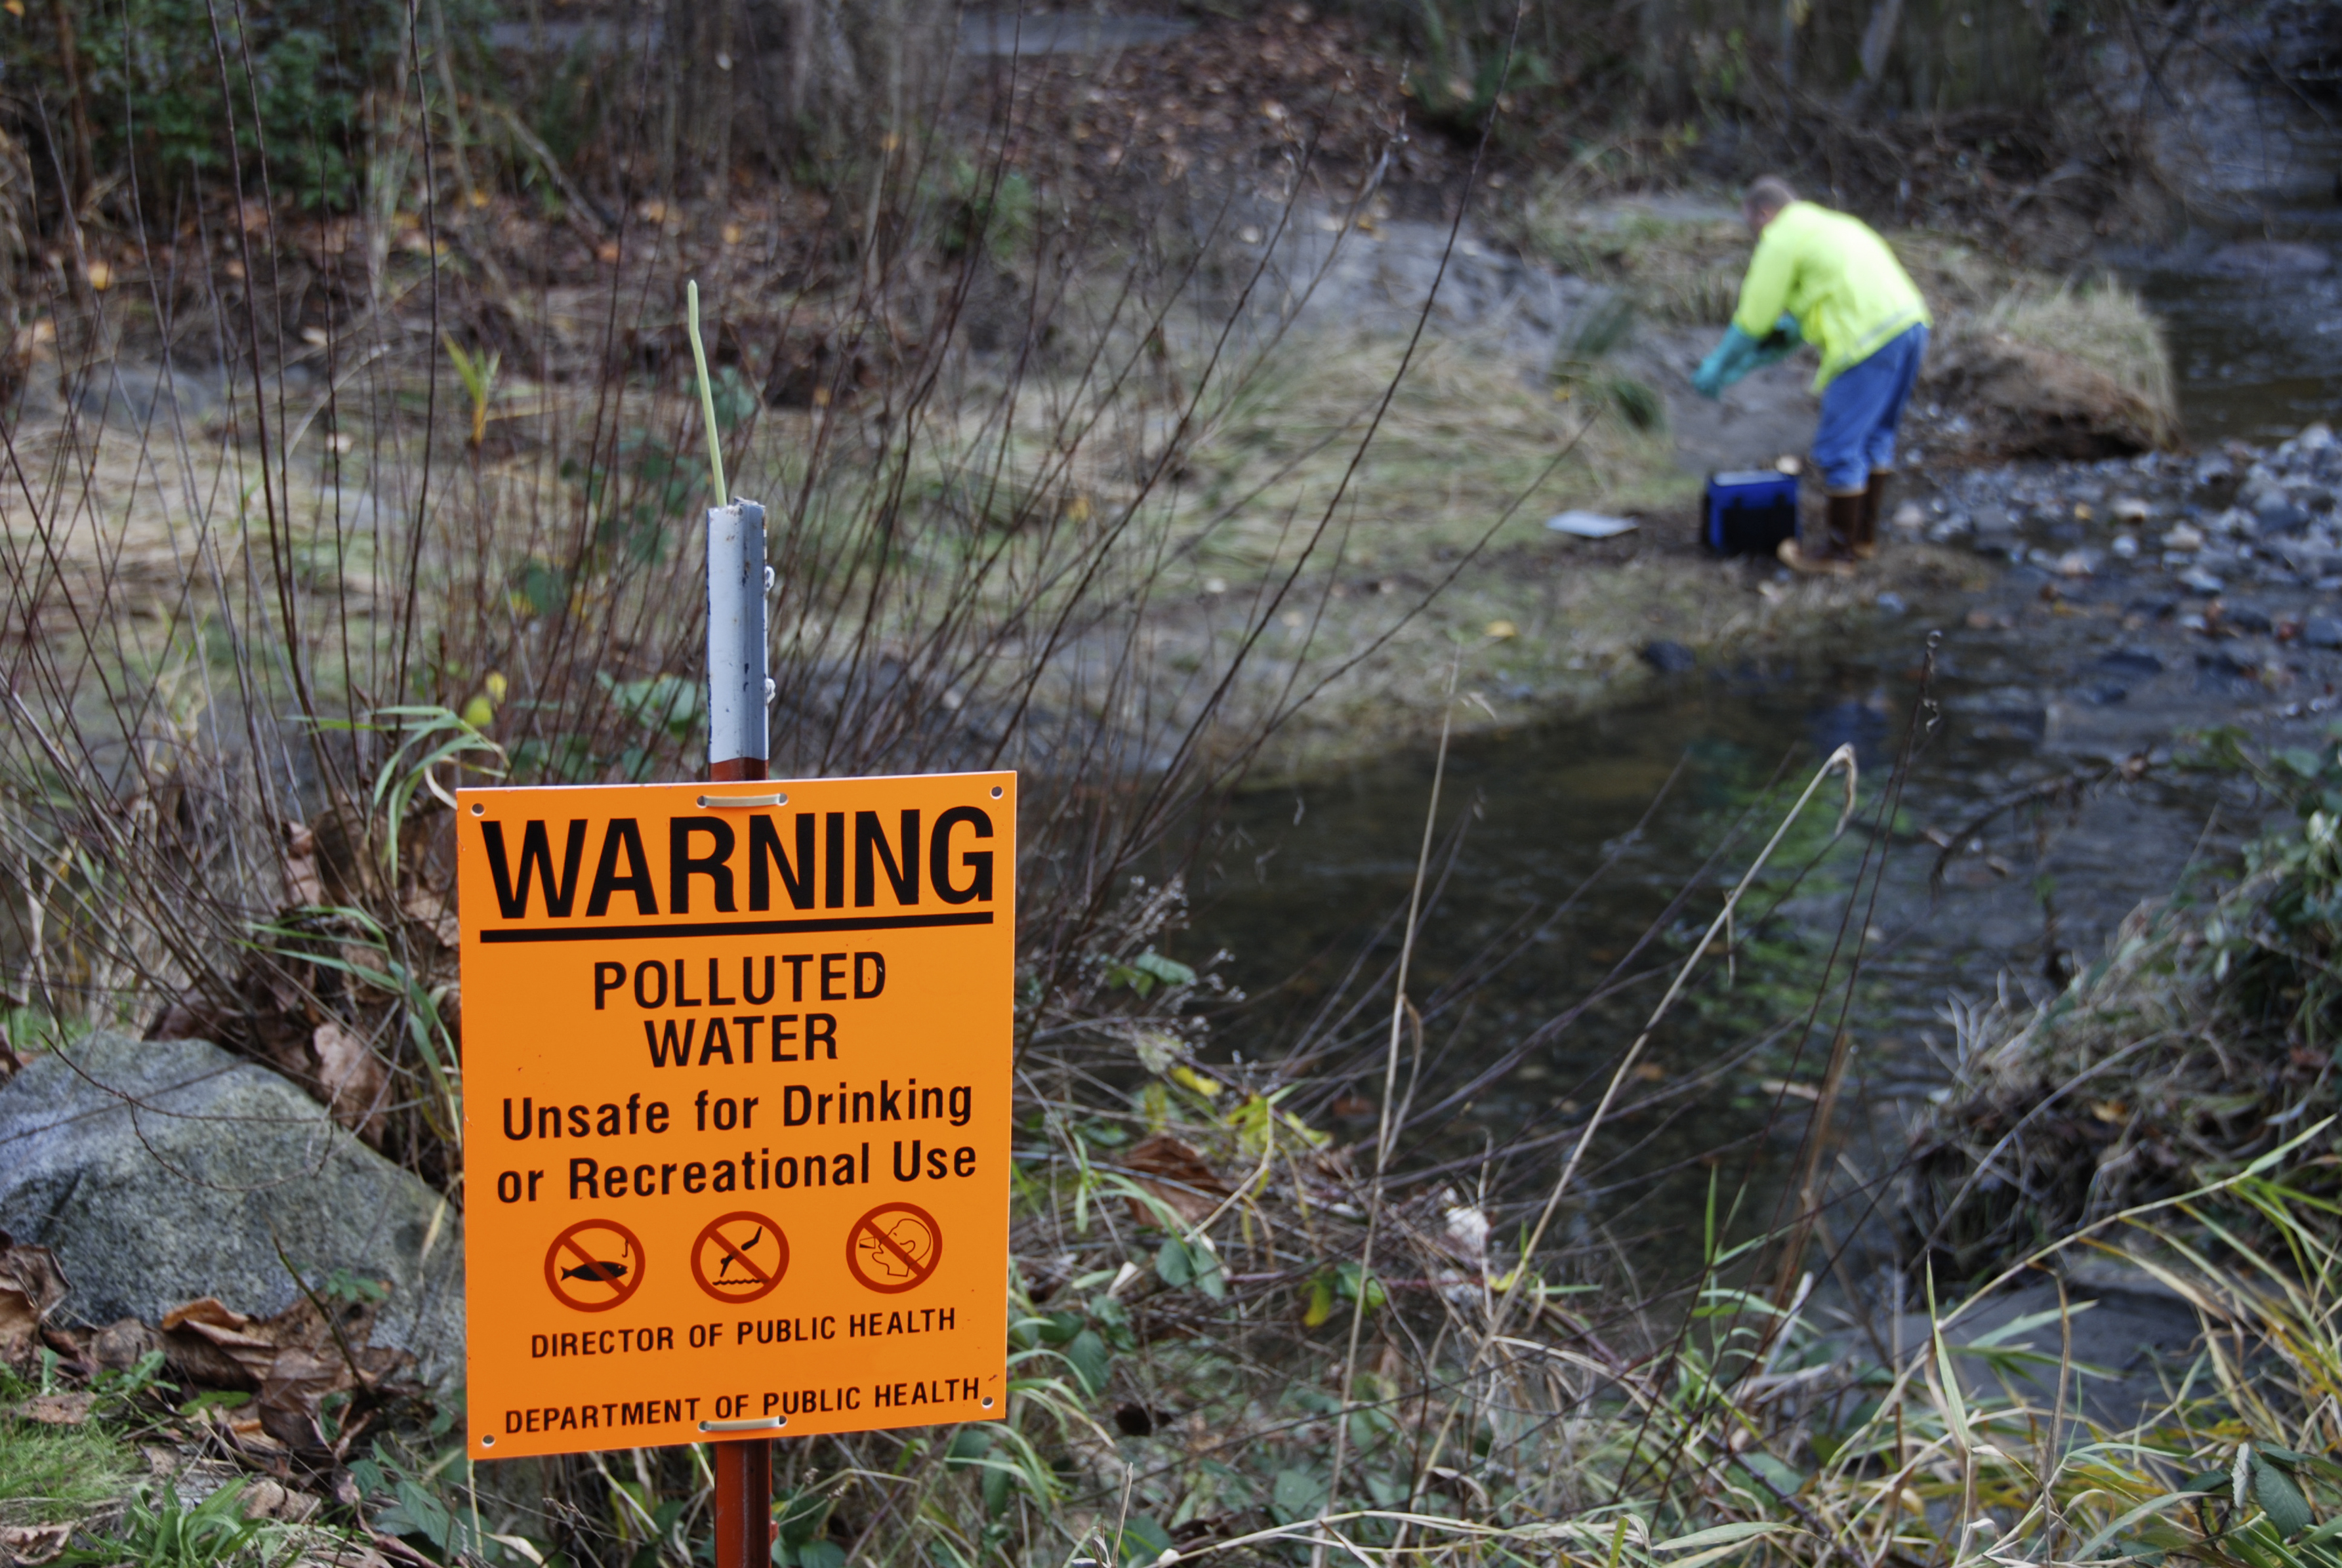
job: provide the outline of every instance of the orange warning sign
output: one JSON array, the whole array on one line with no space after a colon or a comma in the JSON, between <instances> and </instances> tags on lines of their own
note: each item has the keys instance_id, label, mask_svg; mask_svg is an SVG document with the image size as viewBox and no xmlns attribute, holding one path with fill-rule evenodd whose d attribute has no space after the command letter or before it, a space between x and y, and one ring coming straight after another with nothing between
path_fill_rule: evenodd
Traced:
<instances>
[{"instance_id":1,"label":"orange warning sign","mask_svg":"<svg viewBox=\"0 0 2342 1568\"><path fill-rule=\"evenodd\" d=\"M999 773L876 779L464 791L458 797L470 1452L487 1458L991 1419L1005 1414L1016 777Z\"/></svg>"},{"instance_id":2,"label":"orange warning sign","mask_svg":"<svg viewBox=\"0 0 2342 1568\"><path fill-rule=\"evenodd\" d=\"M867 1288L886 1294L914 1290L932 1277L942 1260L942 1231L933 1215L916 1205L896 1201L874 1209L858 1220L847 1242L847 1265L850 1273Z\"/></svg>"}]
</instances>

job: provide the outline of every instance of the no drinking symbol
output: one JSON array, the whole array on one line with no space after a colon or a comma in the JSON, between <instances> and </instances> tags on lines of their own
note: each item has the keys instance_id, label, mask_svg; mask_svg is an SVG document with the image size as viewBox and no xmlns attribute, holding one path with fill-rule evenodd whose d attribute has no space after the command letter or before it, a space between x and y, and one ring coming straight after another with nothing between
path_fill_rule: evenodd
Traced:
<instances>
[{"instance_id":1,"label":"no drinking symbol","mask_svg":"<svg viewBox=\"0 0 2342 1568\"><path fill-rule=\"evenodd\" d=\"M753 1302L771 1293L778 1285L789 1263L788 1242L776 1223L767 1216L748 1211L738 1211L720 1216L703 1228L694 1244L691 1258L694 1278L704 1293L721 1302L736 1304Z\"/></svg>"},{"instance_id":2,"label":"no drinking symbol","mask_svg":"<svg viewBox=\"0 0 2342 1568\"><path fill-rule=\"evenodd\" d=\"M847 1264L856 1281L880 1293L898 1293L915 1288L931 1277L940 1263L942 1242L941 1227L928 1212L913 1204L898 1202L883 1204L863 1215L848 1234Z\"/></svg>"}]
</instances>

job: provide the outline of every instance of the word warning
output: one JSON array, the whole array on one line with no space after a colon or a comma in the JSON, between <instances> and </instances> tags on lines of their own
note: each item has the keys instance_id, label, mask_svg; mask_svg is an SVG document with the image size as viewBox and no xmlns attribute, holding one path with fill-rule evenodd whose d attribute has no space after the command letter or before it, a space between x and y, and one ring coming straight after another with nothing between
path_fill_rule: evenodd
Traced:
<instances>
[{"instance_id":1,"label":"word warning","mask_svg":"<svg viewBox=\"0 0 2342 1568\"><path fill-rule=\"evenodd\" d=\"M1003 773L814 782L466 790L457 799L462 949L469 1446L484 1458L986 1420L1005 1414L1016 778Z\"/></svg>"}]
</instances>

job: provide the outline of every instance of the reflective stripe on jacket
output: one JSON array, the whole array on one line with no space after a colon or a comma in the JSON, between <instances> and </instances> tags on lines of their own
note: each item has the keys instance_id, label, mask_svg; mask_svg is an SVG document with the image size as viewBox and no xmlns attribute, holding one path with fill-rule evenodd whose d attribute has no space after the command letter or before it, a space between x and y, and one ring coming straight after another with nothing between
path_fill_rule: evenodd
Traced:
<instances>
[{"instance_id":1,"label":"reflective stripe on jacket","mask_svg":"<svg viewBox=\"0 0 2342 1568\"><path fill-rule=\"evenodd\" d=\"M1800 200L1785 206L1767 225L1754 250L1733 322L1752 338L1764 339L1784 311L1796 318L1805 340L1815 345L1822 359L1816 392L1914 325L1933 325L1924 299L1883 238L1858 218Z\"/></svg>"}]
</instances>

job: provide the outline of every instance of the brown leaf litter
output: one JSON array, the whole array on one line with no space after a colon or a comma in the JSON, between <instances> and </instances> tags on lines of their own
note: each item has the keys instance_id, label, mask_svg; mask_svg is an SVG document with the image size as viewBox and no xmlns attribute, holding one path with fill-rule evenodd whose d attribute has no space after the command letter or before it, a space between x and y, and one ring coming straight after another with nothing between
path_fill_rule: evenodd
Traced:
<instances>
[{"instance_id":1,"label":"brown leaf litter","mask_svg":"<svg viewBox=\"0 0 2342 1568\"><path fill-rule=\"evenodd\" d=\"M1137 1174L1136 1183L1193 1226L1213 1215L1235 1190L1219 1177L1199 1152L1176 1136L1164 1133L1153 1134L1130 1148L1120 1164ZM1142 1224L1156 1223L1158 1215L1146 1203L1135 1198L1129 1201L1135 1221Z\"/></svg>"}]
</instances>

